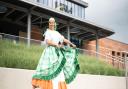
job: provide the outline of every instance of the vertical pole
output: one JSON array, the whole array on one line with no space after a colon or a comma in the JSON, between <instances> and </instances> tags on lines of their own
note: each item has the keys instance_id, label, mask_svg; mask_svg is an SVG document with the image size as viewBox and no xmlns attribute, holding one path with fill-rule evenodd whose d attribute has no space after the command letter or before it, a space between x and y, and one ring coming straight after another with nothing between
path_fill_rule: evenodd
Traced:
<instances>
[{"instance_id":1,"label":"vertical pole","mask_svg":"<svg viewBox=\"0 0 128 89\"><path fill-rule=\"evenodd\" d=\"M99 49L99 45L98 36L98 31L96 34L96 57L98 58Z\"/></svg>"},{"instance_id":2,"label":"vertical pole","mask_svg":"<svg viewBox=\"0 0 128 89\"><path fill-rule=\"evenodd\" d=\"M32 13L28 12L27 25L27 44L29 48L30 46L31 34L31 14Z\"/></svg>"},{"instance_id":3,"label":"vertical pole","mask_svg":"<svg viewBox=\"0 0 128 89\"><path fill-rule=\"evenodd\" d=\"M67 39L70 40L70 27L71 26L67 25ZM68 45L69 47L69 44Z\"/></svg>"},{"instance_id":4,"label":"vertical pole","mask_svg":"<svg viewBox=\"0 0 128 89\"><path fill-rule=\"evenodd\" d=\"M127 52L125 55L125 72L126 84L126 89L128 89L128 61Z\"/></svg>"}]
</instances>

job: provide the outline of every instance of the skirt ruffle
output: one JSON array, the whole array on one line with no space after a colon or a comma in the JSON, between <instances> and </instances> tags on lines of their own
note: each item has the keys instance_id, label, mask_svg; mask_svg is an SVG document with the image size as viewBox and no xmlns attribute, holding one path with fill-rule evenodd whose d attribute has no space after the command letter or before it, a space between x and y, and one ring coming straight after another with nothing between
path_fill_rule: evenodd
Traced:
<instances>
[{"instance_id":1,"label":"skirt ruffle","mask_svg":"<svg viewBox=\"0 0 128 89\"><path fill-rule=\"evenodd\" d=\"M53 81L51 80L44 80L36 79L32 79L32 85L36 87L39 87L41 89L53 89ZM66 83L67 82L61 81L59 82L58 83L58 89L67 89L67 87Z\"/></svg>"}]
</instances>

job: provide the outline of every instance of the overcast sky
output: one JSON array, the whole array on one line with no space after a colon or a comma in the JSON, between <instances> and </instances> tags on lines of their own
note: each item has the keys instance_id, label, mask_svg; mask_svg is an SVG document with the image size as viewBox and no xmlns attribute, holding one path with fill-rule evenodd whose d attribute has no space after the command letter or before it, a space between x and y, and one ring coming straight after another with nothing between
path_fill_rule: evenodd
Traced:
<instances>
[{"instance_id":1,"label":"overcast sky","mask_svg":"<svg viewBox=\"0 0 128 89\"><path fill-rule=\"evenodd\" d=\"M85 0L89 5L87 9L86 7L86 19L91 21L95 23L109 28L115 31L115 34L109 37L110 38L123 42L128 44L128 0Z\"/></svg>"}]
</instances>

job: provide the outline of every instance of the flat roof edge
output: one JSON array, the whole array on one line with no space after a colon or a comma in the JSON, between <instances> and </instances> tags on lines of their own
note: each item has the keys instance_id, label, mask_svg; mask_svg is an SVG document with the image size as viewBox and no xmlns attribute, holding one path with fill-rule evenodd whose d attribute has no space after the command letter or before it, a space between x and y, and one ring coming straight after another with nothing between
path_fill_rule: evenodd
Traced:
<instances>
[{"instance_id":1,"label":"flat roof edge","mask_svg":"<svg viewBox=\"0 0 128 89\"><path fill-rule=\"evenodd\" d=\"M77 4L78 4L86 8L87 6L88 8L88 3L84 1L80 0L66 0Z\"/></svg>"}]
</instances>

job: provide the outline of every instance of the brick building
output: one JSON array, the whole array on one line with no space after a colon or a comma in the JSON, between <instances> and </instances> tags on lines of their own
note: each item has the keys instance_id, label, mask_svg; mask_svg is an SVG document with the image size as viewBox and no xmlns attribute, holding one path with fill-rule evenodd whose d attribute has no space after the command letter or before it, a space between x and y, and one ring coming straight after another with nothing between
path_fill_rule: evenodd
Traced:
<instances>
[{"instance_id":1,"label":"brick building","mask_svg":"<svg viewBox=\"0 0 128 89\"><path fill-rule=\"evenodd\" d=\"M121 68L119 67L124 68L124 61L126 60L124 60L127 56L128 58L128 44L120 42L119 41L107 38L103 38L98 40L99 44L98 42L99 46L98 51L99 52L99 56L105 59L107 59L108 62L114 66L119 68ZM90 50L96 51L96 42L94 41L84 41L84 43L83 48L87 50L89 50L92 51Z\"/></svg>"}]
</instances>

